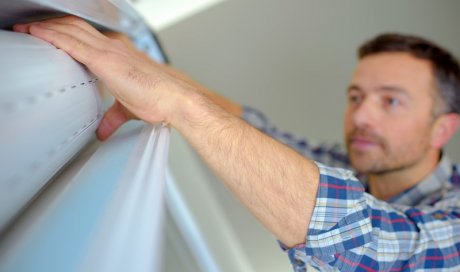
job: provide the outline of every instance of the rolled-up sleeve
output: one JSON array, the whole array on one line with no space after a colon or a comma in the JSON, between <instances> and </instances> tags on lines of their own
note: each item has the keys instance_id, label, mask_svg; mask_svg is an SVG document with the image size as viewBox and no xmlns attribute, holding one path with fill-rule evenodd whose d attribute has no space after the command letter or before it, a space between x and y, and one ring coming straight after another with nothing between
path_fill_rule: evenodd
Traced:
<instances>
[{"instance_id":1,"label":"rolled-up sleeve","mask_svg":"<svg viewBox=\"0 0 460 272\"><path fill-rule=\"evenodd\" d=\"M320 170L320 182L315 206L307 232L306 243L286 250L290 258L295 271L304 271L307 264L324 271L402 271L429 268L449 268L460 267L459 251L460 247L460 215L458 205L451 206L452 202L446 206L442 204L417 208L393 205L379 200L364 192L363 186L353 175L351 171L330 167L317 163ZM445 220L440 220L440 213Z\"/></svg>"},{"instance_id":2,"label":"rolled-up sleeve","mask_svg":"<svg viewBox=\"0 0 460 272\"><path fill-rule=\"evenodd\" d=\"M314 211L310 223L305 250L307 255L315 255L320 256L327 255L331 255L357 247L369 242L371 238L372 228L365 198L363 197L364 189L362 185L354 176L351 171L337 168L330 168L318 163L317 164L320 170L320 181Z\"/></svg>"}]
</instances>

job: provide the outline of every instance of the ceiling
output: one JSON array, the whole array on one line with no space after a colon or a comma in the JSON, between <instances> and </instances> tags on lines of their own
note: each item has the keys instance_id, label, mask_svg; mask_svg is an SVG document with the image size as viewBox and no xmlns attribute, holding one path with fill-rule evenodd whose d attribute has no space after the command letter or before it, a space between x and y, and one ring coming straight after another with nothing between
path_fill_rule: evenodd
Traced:
<instances>
[{"instance_id":1,"label":"ceiling","mask_svg":"<svg viewBox=\"0 0 460 272\"><path fill-rule=\"evenodd\" d=\"M226 0L150 0L131 0L131 1L135 8L157 32L168 27L182 20L206 9L218 3L225 1Z\"/></svg>"}]
</instances>

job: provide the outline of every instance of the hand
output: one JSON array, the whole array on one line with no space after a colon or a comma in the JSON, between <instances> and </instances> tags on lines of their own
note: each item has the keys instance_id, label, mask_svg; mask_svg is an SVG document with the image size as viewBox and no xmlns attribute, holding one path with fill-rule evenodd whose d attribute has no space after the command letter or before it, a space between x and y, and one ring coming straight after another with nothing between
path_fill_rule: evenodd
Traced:
<instances>
[{"instance_id":1,"label":"hand","mask_svg":"<svg viewBox=\"0 0 460 272\"><path fill-rule=\"evenodd\" d=\"M104 82L118 101L106 112L97 132L98 137L103 140L110 136L116 129L128 120L136 117L148 122L152 123L165 121L169 123L173 123L171 119L178 102L183 98L184 94L194 92L194 88L184 81L172 76L163 65L157 63L147 57L130 43L126 36L112 33L106 36L99 32L83 20L73 16L64 17L26 24L15 25L13 29L18 32L27 33L49 42L58 48L63 50L75 59L85 65Z\"/></svg>"}]
</instances>

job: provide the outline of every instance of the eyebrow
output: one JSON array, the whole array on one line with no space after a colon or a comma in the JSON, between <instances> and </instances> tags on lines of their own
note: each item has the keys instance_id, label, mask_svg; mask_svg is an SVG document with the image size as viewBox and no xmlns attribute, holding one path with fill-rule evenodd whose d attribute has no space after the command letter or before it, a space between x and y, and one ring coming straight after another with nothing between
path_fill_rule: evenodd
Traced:
<instances>
[{"instance_id":1,"label":"eyebrow","mask_svg":"<svg viewBox=\"0 0 460 272\"><path fill-rule=\"evenodd\" d=\"M403 88L398 86L392 85L382 85L384 86L379 86L376 90L376 91L393 93L397 93L401 94L405 96L410 96L406 89ZM348 93L353 90L363 91L363 88L356 84L352 84L348 87L347 91Z\"/></svg>"}]
</instances>

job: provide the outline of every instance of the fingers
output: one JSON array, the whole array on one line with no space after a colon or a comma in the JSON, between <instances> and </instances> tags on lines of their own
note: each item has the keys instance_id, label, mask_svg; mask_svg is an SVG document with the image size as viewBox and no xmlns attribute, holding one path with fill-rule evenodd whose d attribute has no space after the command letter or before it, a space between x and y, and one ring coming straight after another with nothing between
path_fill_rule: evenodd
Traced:
<instances>
[{"instance_id":1,"label":"fingers","mask_svg":"<svg viewBox=\"0 0 460 272\"><path fill-rule=\"evenodd\" d=\"M40 22L47 23L66 25L68 26L71 25L77 27L90 33L96 37L102 38L105 37L105 36L85 21L75 16L63 16L65 17L61 17L50 19L48 19ZM29 33L29 29L31 25L35 24L38 22L34 22L30 23L22 24L17 24L13 26L13 30L19 32L25 33Z\"/></svg>"},{"instance_id":2,"label":"fingers","mask_svg":"<svg viewBox=\"0 0 460 272\"><path fill-rule=\"evenodd\" d=\"M17 25L13 25L13 30L17 32L26 33L30 32L29 31L30 24L15 24Z\"/></svg>"},{"instance_id":3,"label":"fingers","mask_svg":"<svg viewBox=\"0 0 460 272\"><path fill-rule=\"evenodd\" d=\"M68 16L64 17L51 19L45 21L26 24L13 25L13 30L24 33L29 33L50 43L66 52L78 61L90 67L96 56L101 56L101 51L104 51L106 47L104 43L109 39L100 33L90 25L84 21L74 16Z\"/></svg>"},{"instance_id":4,"label":"fingers","mask_svg":"<svg viewBox=\"0 0 460 272\"><path fill-rule=\"evenodd\" d=\"M121 125L134 118L117 100L112 106L104 115L100 124L96 132L97 138L103 141L110 137Z\"/></svg>"},{"instance_id":5,"label":"fingers","mask_svg":"<svg viewBox=\"0 0 460 272\"><path fill-rule=\"evenodd\" d=\"M109 43L109 37L103 34L85 21L75 16L66 16L52 19L48 19L40 22L34 22L26 24L18 24L13 26L13 30L24 33L30 33L31 26L44 28L68 35L76 38L99 49L103 50L107 48L107 43ZM129 38L121 34L113 33L114 39L123 40L123 44L128 45ZM114 51L120 53L117 46L113 46Z\"/></svg>"},{"instance_id":6,"label":"fingers","mask_svg":"<svg viewBox=\"0 0 460 272\"><path fill-rule=\"evenodd\" d=\"M29 31L32 35L44 40L65 51L75 59L91 68L93 62L101 55L101 51L82 40L74 37L65 33L60 32L47 28L46 25L38 24L31 24L29 27Z\"/></svg>"},{"instance_id":7,"label":"fingers","mask_svg":"<svg viewBox=\"0 0 460 272\"><path fill-rule=\"evenodd\" d=\"M29 33L52 44L57 47L65 51L78 61L87 66L95 73L105 70L105 61L109 60L113 60L113 56L128 56L124 46L128 42L111 39L99 32L86 22L74 16L64 17L26 24L19 24L12 27L16 32Z\"/></svg>"},{"instance_id":8,"label":"fingers","mask_svg":"<svg viewBox=\"0 0 460 272\"><path fill-rule=\"evenodd\" d=\"M98 49L102 50L106 47L105 42L109 39L100 33L99 35L95 35L91 32L87 31L86 29L82 28L77 25L57 23L47 21L45 22L38 22L31 25L36 26L43 28L67 35L73 37L77 38L86 44L90 44L94 47ZM29 29L30 32L30 26Z\"/></svg>"},{"instance_id":9,"label":"fingers","mask_svg":"<svg viewBox=\"0 0 460 272\"><path fill-rule=\"evenodd\" d=\"M44 22L66 25L72 25L80 28L90 33L96 37L102 38L106 37L105 36L92 26L88 23L80 18L75 16L63 16L65 17L61 17L50 19L48 19Z\"/></svg>"}]
</instances>

